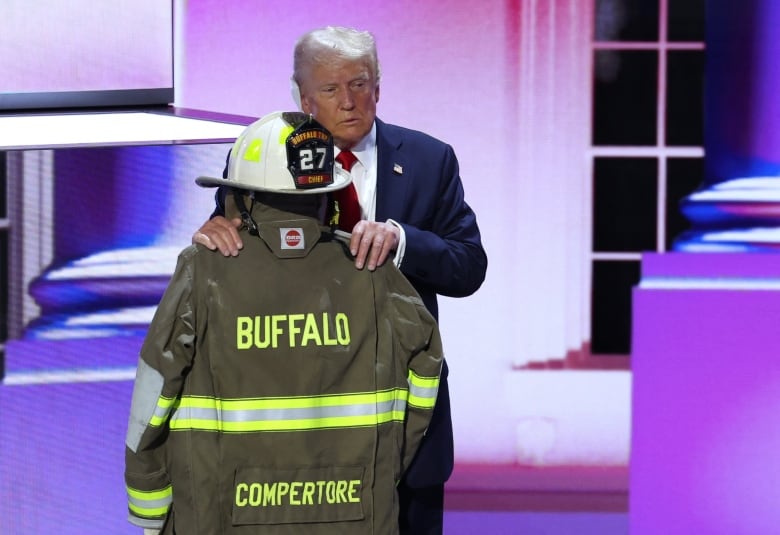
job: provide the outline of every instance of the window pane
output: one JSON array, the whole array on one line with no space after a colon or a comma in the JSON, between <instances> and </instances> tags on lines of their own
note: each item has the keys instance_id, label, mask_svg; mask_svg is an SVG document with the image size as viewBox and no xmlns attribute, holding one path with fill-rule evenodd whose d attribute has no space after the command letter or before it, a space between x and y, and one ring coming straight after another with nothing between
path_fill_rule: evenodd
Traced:
<instances>
[{"instance_id":1,"label":"window pane","mask_svg":"<svg viewBox=\"0 0 780 535\"><path fill-rule=\"evenodd\" d=\"M631 350L631 323L632 317L631 298L632 288L640 282L640 261L596 261L593 265L592 297L591 312L592 319L591 328L591 354L616 354L629 355Z\"/></svg>"},{"instance_id":2,"label":"window pane","mask_svg":"<svg viewBox=\"0 0 780 535\"><path fill-rule=\"evenodd\" d=\"M593 141L595 145L655 145L657 128L657 51L625 51L601 50L595 52L594 87Z\"/></svg>"},{"instance_id":3,"label":"window pane","mask_svg":"<svg viewBox=\"0 0 780 535\"><path fill-rule=\"evenodd\" d=\"M704 0L669 0L668 5L668 41L675 41L702 42L705 40L704 31L704 12L705 14Z\"/></svg>"},{"instance_id":4,"label":"window pane","mask_svg":"<svg viewBox=\"0 0 780 535\"><path fill-rule=\"evenodd\" d=\"M596 41L658 41L659 0L597 0L596 5L595 30Z\"/></svg>"},{"instance_id":5,"label":"window pane","mask_svg":"<svg viewBox=\"0 0 780 535\"><path fill-rule=\"evenodd\" d=\"M703 87L704 55L703 51L673 51L668 53L667 107L666 112L666 145L703 145Z\"/></svg>"},{"instance_id":6,"label":"window pane","mask_svg":"<svg viewBox=\"0 0 780 535\"><path fill-rule=\"evenodd\" d=\"M594 163L594 191L593 238L594 250L600 252L638 252L656 250L657 185L657 160L653 158L595 158Z\"/></svg>"}]
</instances>

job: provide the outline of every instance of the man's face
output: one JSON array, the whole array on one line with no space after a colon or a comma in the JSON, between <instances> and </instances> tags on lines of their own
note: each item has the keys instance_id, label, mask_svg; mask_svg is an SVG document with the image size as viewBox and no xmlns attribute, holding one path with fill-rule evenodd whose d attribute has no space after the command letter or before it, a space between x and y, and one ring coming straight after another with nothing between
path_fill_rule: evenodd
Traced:
<instances>
[{"instance_id":1,"label":"man's face","mask_svg":"<svg viewBox=\"0 0 780 535\"><path fill-rule=\"evenodd\" d=\"M374 78L369 67L365 62L337 59L312 65L305 73L301 85L301 103L303 111L311 114L326 128L333 134L335 143L341 150L351 148L370 132L376 115L376 104L379 98L379 87Z\"/></svg>"}]
</instances>

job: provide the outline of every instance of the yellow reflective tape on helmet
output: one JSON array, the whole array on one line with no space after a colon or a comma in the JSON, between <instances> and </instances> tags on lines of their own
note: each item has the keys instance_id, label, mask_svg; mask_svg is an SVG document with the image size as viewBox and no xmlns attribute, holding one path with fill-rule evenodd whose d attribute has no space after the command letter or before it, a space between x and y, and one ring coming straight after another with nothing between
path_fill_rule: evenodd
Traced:
<instances>
[{"instance_id":1,"label":"yellow reflective tape on helmet","mask_svg":"<svg viewBox=\"0 0 780 535\"><path fill-rule=\"evenodd\" d=\"M243 155L243 159L249 161L259 162L261 158L262 150L262 139L256 138L250 142L245 151Z\"/></svg>"},{"instance_id":2,"label":"yellow reflective tape on helmet","mask_svg":"<svg viewBox=\"0 0 780 535\"><path fill-rule=\"evenodd\" d=\"M416 374L411 369L408 375L409 389L409 394L408 401L409 405L425 409L433 409L436 401L440 379L438 377L423 377Z\"/></svg>"},{"instance_id":3,"label":"yellow reflective tape on helmet","mask_svg":"<svg viewBox=\"0 0 780 535\"><path fill-rule=\"evenodd\" d=\"M230 432L262 432L360 427L373 426L395 421L402 422L405 416L408 391L404 389L393 389L379 392L305 397L247 399L224 399L186 396L182 398L170 420L170 429L175 430L196 430Z\"/></svg>"},{"instance_id":4,"label":"yellow reflective tape on helmet","mask_svg":"<svg viewBox=\"0 0 780 535\"><path fill-rule=\"evenodd\" d=\"M280 132L279 142L280 146L285 144L287 139L294 130L294 127L290 125L286 125L288 126L283 127Z\"/></svg>"},{"instance_id":5,"label":"yellow reflective tape on helmet","mask_svg":"<svg viewBox=\"0 0 780 535\"><path fill-rule=\"evenodd\" d=\"M172 502L172 486L169 485L163 489L151 491L143 491L127 486L128 506L131 511L138 516L148 518L159 518L165 516Z\"/></svg>"}]
</instances>

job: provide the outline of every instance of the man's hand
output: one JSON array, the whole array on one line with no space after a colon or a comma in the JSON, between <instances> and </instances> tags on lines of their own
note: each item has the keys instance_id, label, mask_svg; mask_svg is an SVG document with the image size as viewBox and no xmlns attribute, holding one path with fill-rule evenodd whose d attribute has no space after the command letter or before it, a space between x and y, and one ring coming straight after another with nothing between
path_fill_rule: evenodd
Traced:
<instances>
[{"instance_id":1,"label":"man's hand","mask_svg":"<svg viewBox=\"0 0 780 535\"><path fill-rule=\"evenodd\" d=\"M389 223L385 223L361 220L353 228L350 244L350 252L356 257L355 262L356 269L362 269L365 265L369 271L373 271L387 260L388 256L397 249L400 239L400 230L395 226Z\"/></svg>"},{"instance_id":2,"label":"man's hand","mask_svg":"<svg viewBox=\"0 0 780 535\"><path fill-rule=\"evenodd\" d=\"M198 243L213 251L218 249L224 256L238 256L239 250L243 248L243 244L239 236L238 231L241 225L241 220L237 218L229 220L221 216L215 216L202 225L202 226L192 237L192 243Z\"/></svg>"}]
</instances>

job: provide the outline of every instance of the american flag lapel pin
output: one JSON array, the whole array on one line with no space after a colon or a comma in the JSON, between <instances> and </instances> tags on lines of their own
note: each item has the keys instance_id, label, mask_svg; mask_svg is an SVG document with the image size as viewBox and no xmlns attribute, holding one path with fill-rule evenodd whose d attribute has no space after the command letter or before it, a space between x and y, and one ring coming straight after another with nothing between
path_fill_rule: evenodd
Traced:
<instances>
[{"instance_id":1,"label":"american flag lapel pin","mask_svg":"<svg viewBox=\"0 0 780 535\"><path fill-rule=\"evenodd\" d=\"M395 174L402 175L403 173L403 168L400 164L396 163L395 163L393 167L393 170Z\"/></svg>"}]
</instances>

